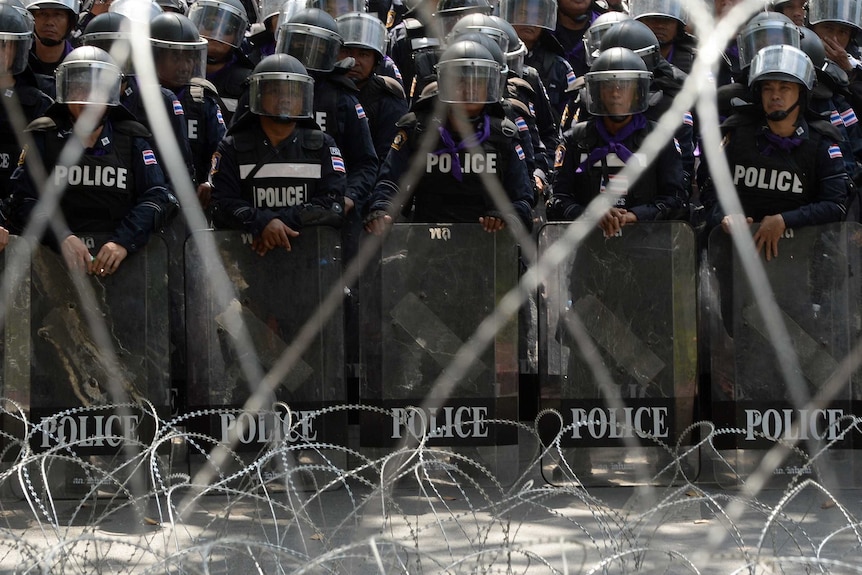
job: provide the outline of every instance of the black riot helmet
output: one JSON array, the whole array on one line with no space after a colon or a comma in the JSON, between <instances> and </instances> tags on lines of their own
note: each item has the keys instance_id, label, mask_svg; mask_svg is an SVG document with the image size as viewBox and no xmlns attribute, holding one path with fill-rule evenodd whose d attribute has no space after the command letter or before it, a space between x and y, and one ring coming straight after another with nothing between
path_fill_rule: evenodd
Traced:
<instances>
[{"instance_id":1,"label":"black riot helmet","mask_svg":"<svg viewBox=\"0 0 862 575\"><path fill-rule=\"evenodd\" d=\"M649 71L655 70L661 59L660 43L652 30L642 22L632 19L628 19L611 26L603 36L601 44L601 53L612 47L623 47L633 51L642 58Z\"/></svg>"},{"instance_id":2,"label":"black riot helmet","mask_svg":"<svg viewBox=\"0 0 862 575\"><path fill-rule=\"evenodd\" d=\"M456 38L472 32L485 35L495 42L503 53L508 51L509 43L509 39L505 32L500 28L494 17L481 13L472 13L464 16L455 23L447 38L448 43L452 43Z\"/></svg>"},{"instance_id":3,"label":"black riot helmet","mask_svg":"<svg viewBox=\"0 0 862 575\"><path fill-rule=\"evenodd\" d=\"M186 0L156 0L156 3L161 7L164 12L172 12L181 14L185 15L188 10L188 5Z\"/></svg>"},{"instance_id":4,"label":"black riot helmet","mask_svg":"<svg viewBox=\"0 0 862 575\"><path fill-rule=\"evenodd\" d=\"M373 50L377 57L378 62L384 58L388 39L387 31L384 24L375 15L364 12L351 12L335 18L344 48L357 48Z\"/></svg>"},{"instance_id":5,"label":"black riot helmet","mask_svg":"<svg viewBox=\"0 0 862 575\"><path fill-rule=\"evenodd\" d=\"M500 67L501 95L506 94L506 87L508 80L509 70L505 54L491 37L482 33L468 30L459 34L455 28L450 35L451 39L450 44L466 40L477 42L486 48Z\"/></svg>"},{"instance_id":6,"label":"black riot helmet","mask_svg":"<svg viewBox=\"0 0 862 575\"><path fill-rule=\"evenodd\" d=\"M808 5L808 22L813 25L823 22L832 22L846 25L851 27L857 32L862 30L862 1L858 0L809 0Z\"/></svg>"},{"instance_id":7,"label":"black riot helmet","mask_svg":"<svg viewBox=\"0 0 862 575\"><path fill-rule=\"evenodd\" d=\"M499 102L502 96L500 77L501 71L500 66L486 47L476 41L460 40L450 45L441 55L437 67L438 94L441 101L449 103L492 103Z\"/></svg>"},{"instance_id":8,"label":"black riot helmet","mask_svg":"<svg viewBox=\"0 0 862 575\"><path fill-rule=\"evenodd\" d=\"M131 38L133 23L126 17L121 14L113 12L107 12L96 16L87 24L81 37L81 45L95 46L109 53L116 64L120 66L125 75L132 75Z\"/></svg>"},{"instance_id":9,"label":"black riot helmet","mask_svg":"<svg viewBox=\"0 0 862 575\"><path fill-rule=\"evenodd\" d=\"M754 56L761 48L772 45L786 44L799 48L801 34L799 29L789 18L778 12L759 12L748 21L738 34L737 43L739 50L739 60L741 69L746 69L750 64Z\"/></svg>"},{"instance_id":10,"label":"black riot helmet","mask_svg":"<svg viewBox=\"0 0 862 575\"><path fill-rule=\"evenodd\" d=\"M19 74L24 71L27 65L29 52L33 40L31 24L22 13L9 4L0 4L0 41L14 45L15 53L14 57L8 65L8 69L0 71L0 75L8 74L12 75Z\"/></svg>"},{"instance_id":11,"label":"black riot helmet","mask_svg":"<svg viewBox=\"0 0 862 575\"><path fill-rule=\"evenodd\" d=\"M675 20L683 27L686 25L686 19L682 4L682 0L630 0L630 14L632 18L637 19L648 17L667 18Z\"/></svg>"},{"instance_id":12,"label":"black riot helmet","mask_svg":"<svg viewBox=\"0 0 862 575\"><path fill-rule=\"evenodd\" d=\"M32 12L30 12L22 1L23 0L0 0L0 4L5 4L9 5L19 12L24 18L27 23L32 35L35 25L35 20Z\"/></svg>"},{"instance_id":13,"label":"black riot helmet","mask_svg":"<svg viewBox=\"0 0 862 575\"><path fill-rule=\"evenodd\" d=\"M165 12L153 19L150 24L150 38L156 70L160 82L171 89L179 88L188 85L193 77L205 77L205 71L207 48L207 41L200 37L197 27L185 16L179 13Z\"/></svg>"},{"instance_id":14,"label":"black riot helmet","mask_svg":"<svg viewBox=\"0 0 862 575\"><path fill-rule=\"evenodd\" d=\"M219 42L238 48L243 40L248 24L248 17L244 5L238 0L196 0L190 7L188 15L189 19L197 26L200 36L205 39Z\"/></svg>"},{"instance_id":15,"label":"black riot helmet","mask_svg":"<svg viewBox=\"0 0 862 575\"><path fill-rule=\"evenodd\" d=\"M308 8L298 12L289 20L280 26L277 34L276 53L290 54L302 62L309 71L328 72L333 70L337 61L342 42L337 23L329 14L322 10L314 8Z\"/></svg>"},{"instance_id":16,"label":"black riot helmet","mask_svg":"<svg viewBox=\"0 0 862 575\"><path fill-rule=\"evenodd\" d=\"M498 6L499 15L512 25L534 26L553 31L556 29L558 7L556 0L500 0Z\"/></svg>"},{"instance_id":17,"label":"black riot helmet","mask_svg":"<svg viewBox=\"0 0 862 575\"><path fill-rule=\"evenodd\" d=\"M293 56L279 53L265 57L254 69L249 78L249 108L252 113L287 121L295 121L299 119L309 119L313 117L313 80L303 65Z\"/></svg>"},{"instance_id":18,"label":"black riot helmet","mask_svg":"<svg viewBox=\"0 0 862 575\"><path fill-rule=\"evenodd\" d=\"M440 26L439 33L441 38L446 38L457 21L468 14L475 13L479 13L490 15L492 11L492 7L487 0L438 0L435 14Z\"/></svg>"},{"instance_id":19,"label":"black riot helmet","mask_svg":"<svg viewBox=\"0 0 862 575\"><path fill-rule=\"evenodd\" d=\"M826 53L824 45L819 36L810 29L803 29L800 41L800 47L810 59L815 70L823 70L826 65Z\"/></svg>"},{"instance_id":20,"label":"black riot helmet","mask_svg":"<svg viewBox=\"0 0 862 575\"><path fill-rule=\"evenodd\" d=\"M652 76L642 58L632 50L622 47L611 47L601 52L585 76L585 95L588 112L593 115L609 117L620 122L629 116L646 111L649 106L649 88Z\"/></svg>"},{"instance_id":21,"label":"black riot helmet","mask_svg":"<svg viewBox=\"0 0 862 575\"><path fill-rule=\"evenodd\" d=\"M611 11L602 14L592 22L583 37L583 41L585 48L585 56L587 65L592 65L593 61L597 58L601 50L601 42L606 32L614 25L620 22L630 19L630 16L622 12Z\"/></svg>"},{"instance_id":22,"label":"black riot helmet","mask_svg":"<svg viewBox=\"0 0 862 575\"><path fill-rule=\"evenodd\" d=\"M751 63L749 77L749 86L754 96L757 105L762 107L762 98L761 93L762 83L768 80L775 80L791 82L801 85L799 99L789 109L770 113L766 117L771 120L780 121L786 118L794 108L799 107L803 110L807 107L807 95L814 87L816 76L813 64L806 54L801 49L786 45L771 45L763 48L756 54Z\"/></svg>"},{"instance_id":23,"label":"black riot helmet","mask_svg":"<svg viewBox=\"0 0 862 575\"><path fill-rule=\"evenodd\" d=\"M80 9L78 0L35 0L26 4L26 9L32 13L42 9L48 9L63 10L67 16L67 27L63 38L68 38L77 23L77 20ZM58 45L63 41L54 41L43 38L39 38L42 43L49 46Z\"/></svg>"},{"instance_id":24,"label":"black riot helmet","mask_svg":"<svg viewBox=\"0 0 862 575\"><path fill-rule=\"evenodd\" d=\"M107 52L95 46L82 46L69 53L55 70L56 102L63 104L101 104L109 106L117 106L120 102L120 91L123 73Z\"/></svg>"},{"instance_id":25,"label":"black riot helmet","mask_svg":"<svg viewBox=\"0 0 862 575\"><path fill-rule=\"evenodd\" d=\"M527 51L526 45L520 39L515 29L511 24L501 17L492 15L491 18L504 33L508 39L508 48L506 51L506 57L508 66L512 73L519 77L523 76L524 62L526 57Z\"/></svg>"},{"instance_id":26,"label":"black riot helmet","mask_svg":"<svg viewBox=\"0 0 862 575\"><path fill-rule=\"evenodd\" d=\"M333 18L337 18L342 15L352 12L367 12L365 0L310 0L306 3L308 8L318 8L330 14Z\"/></svg>"},{"instance_id":27,"label":"black riot helmet","mask_svg":"<svg viewBox=\"0 0 862 575\"><path fill-rule=\"evenodd\" d=\"M131 20L136 25L142 24L147 25L151 19L163 11L162 7L154 0L114 0L109 7L108 12L120 14Z\"/></svg>"}]
</instances>

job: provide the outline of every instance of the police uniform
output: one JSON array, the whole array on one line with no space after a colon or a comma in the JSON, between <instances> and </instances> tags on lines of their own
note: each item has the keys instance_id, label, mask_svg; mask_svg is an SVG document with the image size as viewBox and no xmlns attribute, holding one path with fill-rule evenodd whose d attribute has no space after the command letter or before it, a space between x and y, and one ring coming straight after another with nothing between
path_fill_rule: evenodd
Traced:
<instances>
[{"instance_id":1,"label":"police uniform","mask_svg":"<svg viewBox=\"0 0 862 575\"><path fill-rule=\"evenodd\" d=\"M697 56L697 40L692 36L682 31L673 41L669 52L666 58L668 62L685 73L690 74L695 60Z\"/></svg>"},{"instance_id":2,"label":"police uniform","mask_svg":"<svg viewBox=\"0 0 862 575\"><path fill-rule=\"evenodd\" d=\"M573 87L576 77L571 65L563 56L564 53L562 47L557 40L549 31L543 30L536 43L525 57L525 63L538 71L538 76L543 79L550 104L556 112L556 118L558 122L568 100L567 91Z\"/></svg>"},{"instance_id":3,"label":"police uniform","mask_svg":"<svg viewBox=\"0 0 862 575\"><path fill-rule=\"evenodd\" d=\"M32 134L46 170L54 179L53 184L65 187L60 205L67 228L59 239L75 233L111 233L110 240L132 253L142 248L147 242L151 233L164 225L176 209L176 203L149 139L150 133L121 107L110 108L102 126L102 130L94 146L87 149L75 165L65 166L56 164L62 149L71 136L73 129L73 120L66 107L60 104L51 105L47 114L31 123L28 129ZM37 159L25 149L11 180L12 202L12 216L17 230L22 230L38 202L40 193L31 176L28 163ZM54 243L50 231L47 240Z\"/></svg>"},{"instance_id":4,"label":"police uniform","mask_svg":"<svg viewBox=\"0 0 862 575\"><path fill-rule=\"evenodd\" d=\"M484 113L473 122L480 151L475 152L467 148L457 131L452 131L438 118L432 117L424 102L419 102L415 111L404 116L399 122L399 130L381 170L367 213L389 211L399 190L398 183L411 165L424 134L429 131L437 135L435 144L422 160L425 166L424 174L411 189L412 222L429 222L478 223L480 216L501 217L501 212L485 189L482 178L486 173L495 176L506 192L514 212L529 229L532 225L532 185L527 171L524 152L515 138L517 128L505 118L499 105L486 105ZM427 106L433 107L432 98L427 98Z\"/></svg>"},{"instance_id":5,"label":"police uniform","mask_svg":"<svg viewBox=\"0 0 862 575\"><path fill-rule=\"evenodd\" d=\"M626 164L621 155L611 151L596 125L602 118L592 118L575 125L567 134L563 144L557 149L555 167L557 171L553 194L547 205L547 219L570 221L579 217L591 201L600 193L609 192L618 194L615 205L635 214L639 222L682 218L687 212L688 192L684 185L684 177L680 153L673 141L668 143L636 182L631 185L617 176ZM649 159L637 151L655 125L640 114L632 117L633 132L618 142L633 154L630 160L644 163Z\"/></svg>"},{"instance_id":6,"label":"police uniform","mask_svg":"<svg viewBox=\"0 0 862 575\"><path fill-rule=\"evenodd\" d=\"M407 101L402 86L391 78L372 74L360 89L357 98L367 117L376 154L379 159L384 159L397 132L396 122L408 111Z\"/></svg>"},{"instance_id":7,"label":"police uniform","mask_svg":"<svg viewBox=\"0 0 862 575\"><path fill-rule=\"evenodd\" d=\"M230 129L213 157L210 178L212 186L213 219L216 227L241 229L259 237L266 226L272 219L277 218L295 231L301 231L312 206L341 215L346 182L345 163L333 139L319 130L310 122L298 121L292 134L274 148L266 136L256 115L248 112Z\"/></svg>"},{"instance_id":8,"label":"police uniform","mask_svg":"<svg viewBox=\"0 0 862 575\"><path fill-rule=\"evenodd\" d=\"M571 67L577 77L583 76L589 71L589 67L586 62L586 50L583 42L583 38L590 26L601 14L601 13L591 9L587 14L587 21L582 29L574 30L569 29L558 23L554 35L563 47L564 53L564 57Z\"/></svg>"},{"instance_id":9,"label":"police uniform","mask_svg":"<svg viewBox=\"0 0 862 575\"><path fill-rule=\"evenodd\" d=\"M177 94L185 114L189 144L194 168L195 182L200 183L207 181L213 155L227 130L217 99L217 95L214 88L207 81L200 78L193 78L191 84L185 87Z\"/></svg>"},{"instance_id":10,"label":"police uniform","mask_svg":"<svg viewBox=\"0 0 862 575\"><path fill-rule=\"evenodd\" d=\"M748 115L736 114L727 120L722 126L726 133L724 149L744 214L758 222L768 215L781 214L787 228L841 221L845 217L848 186L848 178L843 163L843 156L838 145L839 134L828 122L801 120L793 137L776 142L770 140L771 131L765 121ZM718 226L725 215L719 202L713 184L709 181L701 193L709 227Z\"/></svg>"},{"instance_id":11,"label":"police uniform","mask_svg":"<svg viewBox=\"0 0 862 575\"><path fill-rule=\"evenodd\" d=\"M246 80L253 70L254 66L250 59L238 49L234 49L227 63L220 69L212 73L207 73L206 78L216 89L226 108L221 110L228 124L237 109L237 103L246 90Z\"/></svg>"},{"instance_id":12,"label":"police uniform","mask_svg":"<svg viewBox=\"0 0 862 575\"><path fill-rule=\"evenodd\" d=\"M37 55L35 45L35 41L29 55L29 67L38 75L53 77L55 69L74 48L73 43L69 40L64 40L64 49L61 58L55 62L43 62Z\"/></svg>"}]
</instances>

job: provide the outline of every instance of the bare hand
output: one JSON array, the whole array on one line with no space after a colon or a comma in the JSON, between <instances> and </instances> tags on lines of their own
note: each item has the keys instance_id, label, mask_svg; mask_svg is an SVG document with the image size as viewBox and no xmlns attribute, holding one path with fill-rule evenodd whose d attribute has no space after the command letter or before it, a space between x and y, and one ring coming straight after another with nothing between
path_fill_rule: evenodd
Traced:
<instances>
[{"instance_id":1,"label":"bare hand","mask_svg":"<svg viewBox=\"0 0 862 575\"><path fill-rule=\"evenodd\" d=\"M852 70L853 68L846 50L835 38L827 36L822 39L827 58L836 63L839 67L848 72Z\"/></svg>"},{"instance_id":2,"label":"bare hand","mask_svg":"<svg viewBox=\"0 0 862 575\"><path fill-rule=\"evenodd\" d=\"M277 247L284 247L287 252L291 250L290 238L298 237L299 233L288 226L278 218L274 218L266 225L260 237L253 240L252 249L261 256L265 255L268 251Z\"/></svg>"},{"instance_id":3,"label":"bare hand","mask_svg":"<svg viewBox=\"0 0 862 575\"><path fill-rule=\"evenodd\" d=\"M344 196L344 213L345 215L351 212L355 206L355 202L350 198L346 196Z\"/></svg>"},{"instance_id":4,"label":"bare hand","mask_svg":"<svg viewBox=\"0 0 862 575\"><path fill-rule=\"evenodd\" d=\"M61 252L68 269L71 270L77 270L83 273L88 273L93 259L89 251L81 239L74 235L70 235L61 242Z\"/></svg>"},{"instance_id":5,"label":"bare hand","mask_svg":"<svg viewBox=\"0 0 862 575\"><path fill-rule=\"evenodd\" d=\"M211 199L213 187L209 182L204 182L199 184L197 188L197 196L202 208L205 209L209 206Z\"/></svg>"},{"instance_id":6,"label":"bare hand","mask_svg":"<svg viewBox=\"0 0 862 575\"><path fill-rule=\"evenodd\" d=\"M736 215L725 215L721 221L721 226L724 232L730 234L736 225L740 225L744 222L747 227L753 223L753 219L749 217L744 218L738 214Z\"/></svg>"},{"instance_id":7,"label":"bare hand","mask_svg":"<svg viewBox=\"0 0 862 575\"><path fill-rule=\"evenodd\" d=\"M496 232L505 228L505 222L503 219L494 217L487 216L483 216L479 218L479 222L482 226L485 231L491 233Z\"/></svg>"},{"instance_id":8,"label":"bare hand","mask_svg":"<svg viewBox=\"0 0 862 575\"><path fill-rule=\"evenodd\" d=\"M114 242L108 242L102 246L97 255L90 264L89 269L89 273L101 276L109 275L117 270L120 264L128 255L126 248Z\"/></svg>"},{"instance_id":9,"label":"bare hand","mask_svg":"<svg viewBox=\"0 0 862 575\"><path fill-rule=\"evenodd\" d=\"M753 237L756 248L760 253L761 248L765 247L765 255L767 262L778 255L778 242L784 233L786 226L782 216L779 214L764 217L758 229Z\"/></svg>"},{"instance_id":10,"label":"bare hand","mask_svg":"<svg viewBox=\"0 0 862 575\"><path fill-rule=\"evenodd\" d=\"M604 236L608 238L617 235L623 226L637 221L637 215L622 208L613 207L599 220L599 227L604 231Z\"/></svg>"},{"instance_id":11,"label":"bare hand","mask_svg":"<svg viewBox=\"0 0 862 575\"><path fill-rule=\"evenodd\" d=\"M9 240L9 233L7 229L0 227L0 252L2 252L8 244Z\"/></svg>"},{"instance_id":12,"label":"bare hand","mask_svg":"<svg viewBox=\"0 0 862 575\"><path fill-rule=\"evenodd\" d=\"M378 236L382 235L392 224L392 218L387 214L369 221L365 225L365 230L369 233Z\"/></svg>"}]
</instances>

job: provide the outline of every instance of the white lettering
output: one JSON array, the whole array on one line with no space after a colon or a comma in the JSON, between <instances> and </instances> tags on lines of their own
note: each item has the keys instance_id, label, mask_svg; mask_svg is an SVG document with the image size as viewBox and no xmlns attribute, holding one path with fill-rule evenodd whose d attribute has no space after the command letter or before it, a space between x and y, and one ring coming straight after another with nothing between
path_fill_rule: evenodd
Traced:
<instances>
[{"instance_id":1,"label":"white lettering","mask_svg":"<svg viewBox=\"0 0 862 575\"><path fill-rule=\"evenodd\" d=\"M71 444L89 447L91 446L102 447L106 445L113 447L118 447L125 441L137 440L136 431L138 427L140 416L134 415L89 415L84 414L75 416L67 415L58 419L56 416L46 417L41 419L42 437L41 447L49 447L53 444Z\"/></svg>"},{"instance_id":2,"label":"white lettering","mask_svg":"<svg viewBox=\"0 0 862 575\"><path fill-rule=\"evenodd\" d=\"M126 189L127 185L127 168L103 165L89 166L75 166L67 167L57 165L54 172L54 181L57 186L66 183L72 186L82 185L89 187L100 187Z\"/></svg>"},{"instance_id":3,"label":"white lettering","mask_svg":"<svg viewBox=\"0 0 862 575\"><path fill-rule=\"evenodd\" d=\"M327 116L326 112L317 111L315 114L315 120L318 125L322 131L326 132L326 120Z\"/></svg>"},{"instance_id":4,"label":"white lettering","mask_svg":"<svg viewBox=\"0 0 862 575\"><path fill-rule=\"evenodd\" d=\"M237 414L227 413L220 414L221 442L227 444L236 441L246 445L285 441L292 442L317 440L317 430L315 426L315 411L308 411L302 410L294 412L285 405L280 404L275 407L275 412L263 412L255 414L246 412Z\"/></svg>"},{"instance_id":5,"label":"white lettering","mask_svg":"<svg viewBox=\"0 0 862 575\"><path fill-rule=\"evenodd\" d=\"M841 409L796 410L787 408L785 409L768 409L764 411L753 409L745 409L746 441L753 441L762 436L770 440L805 440L812 439L832 441L838 439L840 431L838 424L844 413ZM797 429L793 428L794 420L798 425Z\"/></svg>"},{"instance_id":6,"label":"white lettering","mask_svg":"<svg viewBox=\"0 0 862 575\"><path fill-rule=\"evenodd\" d=\"M304 204L307 200L307 195L306 184L298 186L288 186L276 188L272 187L261 187L255 188L256 203L258 208L268 208L298 206Z\"/></svg>"},{"instance_id":7,"label":"white lettering","mask_svg":"<svg viewBox=\"0 0 862 575\"><path fill-rule=\"evenodd\" d=\"M197 134L197 120L189 119L187 124L187 128L188 134L189 139L197 139L198 135Z\"/></svg>"},{"instance_id":8,"label":"white lettering","mask_svg":"<svg viewBox=\"0 0 862 575\"><path fill-rule=\"evenodd\" d=\"M489 433L487 425L488 408L479 406L447 406L442 408L436 408L422 409L414 407L410 408L392 408L392 439L403 439L405 431L415 437L422 437L426 432L429 438L458 438L462 439L479 438L487 438Z\"/></svg>"},{"instance_id":9,"label":"white lettering","mask_svg":"<svg viewBox=\"0 0 862 575\"><path fill-rule=\"evenodd\" d=\"M582 408L572 408L572 439L584 439L588 437L595 439L618 439L630 437L648 437L665 438L669 437L669 429L667 419L668 407L625 407L621 409L607 409L596 407L589 410Z\"/></svg>"}]
</instances>

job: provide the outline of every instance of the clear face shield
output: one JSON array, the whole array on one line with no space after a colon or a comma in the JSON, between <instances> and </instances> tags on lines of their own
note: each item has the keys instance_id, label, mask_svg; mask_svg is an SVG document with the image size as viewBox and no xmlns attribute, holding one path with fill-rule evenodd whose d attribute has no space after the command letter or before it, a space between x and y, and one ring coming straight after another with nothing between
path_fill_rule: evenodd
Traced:
<instances>
[{"instance_id":1,"label":"clear face shield","mask_svg":"<svg viewBox=\"0 0 862 575\"><path fill-rule=\"evenodd\" d=\"M158 77L160 82L170 88L185 86L189 84L192 78L196 77L205 78L205 72L207 49L207 44L205 39L198 43L175 43L152 40L154 60Z\"/></svg>"},{"instance_id":2,"label":"clear face shield","mask_svg":"<svg viewBox=\"0 0 862 575\"><path fill-rule=\"evenodd\" d=\"M313 79L306 75L281 72L267 72L251 75L249 89L249 106L252 113L259 115L289 120L308 119L313 118Z\"/></svg>"},{"instance_id":3,"label":"clear face shield","mask_svg":"<svg viewBox=\"0 0 862 575\"><path fill-rule=\"evenodd\" d=\"M307 7L321 9L329 14L334 18L353 12L366 12L365 0L310 0Z\"/></svg>"},{"instance_id":4,"label":"clear face shield","mask_svg":"<svg viewBox=\"0 0 862 575\"><path fill-rule=\"evenodd\" d=\"M370 49L385 55L388 38L386 28L376 16L365 13L356 12L343 15L336 19L340 35L345 47L356 47Z\"/></svg>"},{"instance_id":5,"label":"clear face shield","mask_svg":"<svg viewBox=\"0 0 862 575\"><path fill-rule=\"evenodd\" d=\"M586 73L584 95L589 113L593 115L617 117L628 116L646 111L649 106L649 87L651 79L651 73L642 71L601 71Z\"/></svg>"},{"instance_id":6,"label":"clear face shield","mask_svg":"<svg viewBox=\"0 0 862 575\"><path fill-rule=\"evenodd\" d=\"M502 87L500 79L501 70L499 64L490 60L464 59L456 59L438 63L437 67L439 100L448 103L463 104L495 103L502 99Z\"/></svg>"},{"instance_id":7,"label":"clear face shield","mask_svg":"<svg viewBox=\"0 0 862 575\"><path fill-rule=\"evenodd\" d=\"M587 65L591 66L600 53L602 40L606 32L615 24L621 21L618 17L612 20L607 19L603 22L600 17L588 28L583 37L583 41L585 48L585 56Z\"/></svg>"},{"instance_id":8,"label":"clear face shield","mask_svg":"<svg viewBox=\"0 0 862 575\"><path fill-rule=\"evenodd\" d=\"M337 61L342 42L338 34L327 29L289 22L279 29L277 37L276 52L289 54L303 63L307 70L326 72L333 69Z\"/></svg>"},{"instance_id":9,"label":"clear face shield","mask_svg":"<svg viewBox=\"0 0 862 575\"><path fill-rule=\"evenodd\" d=\"M436 75L436 67L442 52L439 43L436 39L426 39L428 41L413 49L412 54L416 79L422 81L428 80Z\"/></svg>"},{"instance_id":10,"label":"clear face shield","mask_svg":"<svg viewBox=\"0 0 862 575\"><path fill-rule=\"evenodd\" d=\"M188 17L197 27L202 38L217 41L231 46L235 48L239 47L246 31L247 19L235 10L230 4L212 3L205 0L199 0L191 6Z\"/></svg>"},{"instance_id":11,"label":"clear face shield","mask_svg":"<svg viewBox=\"0 0 862 575\"><path fill-rule=\"evenodd\" d=\"M120 91L122 76L118 67L109 63L97 61L77 61L65 65L61 63L56 70L55 75L57 96L56 101L63 104L101 104L109 106L119 105Z\"/></svg>"},{"instance_id":12,"label":"clear face shield","mask_svg":"<svg viewBox=\"0 0 862 575\"><path fill-rule=\"evenodd\" d=\"M282 25L291 20L294 15L308 7L306 0L288 0L279 2L280 7L278 13L278 17L276 30L280 29Z\"/></svg>"},{"instance_id":13,"label":"clear face shield","mask_svg":"<svg viewBox=\"0 0 862 575\"><path fill-rule=\"evenodd\" d=\"M681 0L630 0L630 14L632 18L637 19L644 17L662 17L675 19L684 24L686 20Z\"/></svg>"},{"instance_id":14,"label":"clear face shield","mask_svg":"<svg viewBox=\"0 0 862 575\"><path fill-rule=\"evenodd\" d=\"M752 60L759 50L765 47L775 45L788 45L800 48L801 36L799 28L793 24L779 21L765 21L743 30L738 37L737 42L739 50L739 57L740 65L743 69L749 66Z\"/></svg>"},{"instance_id":15,"label":"clear face shield","mask_svg":"<svg viewBox=\"0 0 862 575\"><path fill-rule=\"evenodd\" d=\"M513 25L534 26L554 31L556 28L558 6L556 0L500 0L499 11L501 17Z\"/></svg>"},{"instance_id":16,"label":"clear face shield","mask_svg":"<svg viewBox=\"0 0 862 575\"><path fill-rule=\"evenodd\" d=\"M774 45L762 49L756 55L752 61L749 73L749 86L753 86L754 82L770 79L789 81L793 79L803 84L809 92L813 88L816 76L813 64L806 54L798 48L782 45Z\"/></svg>"},{"instance_id":17,"label":"clear face shield","mask_svg":"<svg viewBox=\"0 0 862 575\"><path fill-rule=\"evenodd\" d=\"M858 30L862 24L862 2L859 0L809 0L808 5L808 18L811 25L826 21L842 23L853 27Z\"/></svg>"},{"instance_id":18,"label":"clear face shield","mask_svg":"<svg viewBox=\"0 0 862 575\"><path fill-rule=\"evenodd\" d=\"M136 24L148 24L151 19L164 11L156 2L148 0L114 0L109 7L109 12L120 14Z\"/></svg>"},{"instance_id":19,"label":"clear face shield","mask_svg":"<svg viewBox=\"0 0 862 575\"><path fill-rule=\"evenodd\" d=\"M108 53L121 69L124 75L133 75L131 48L130 33L124 32L98 32L100 33L85 34L82 38L82 45L94 46L103 50Z\"/></svg>"},{"instance_id":20,"label":"clear face shield","mask_svg":"<svg viewBox=\"0 0 862 575\"><path fill-rule=\"evenodd\" d=\"M0 33L0 52L3 56L3 68L6 74L11 75L21 74L27 68L29 52L33 41L31 34L22 34Z\"/></svg>"},{"instance_id":21,"label":"clear face shield","mask_svg":"<svg viewBox=\"0 0 862 575\"><path fill-rule=\"evenodd\" d=\"M506 53L507 63L509 70L518 77L522 77L524 72L525 60L527 52L526 45L521 41L515 50Z\"/></svg>"}]
</instances>

